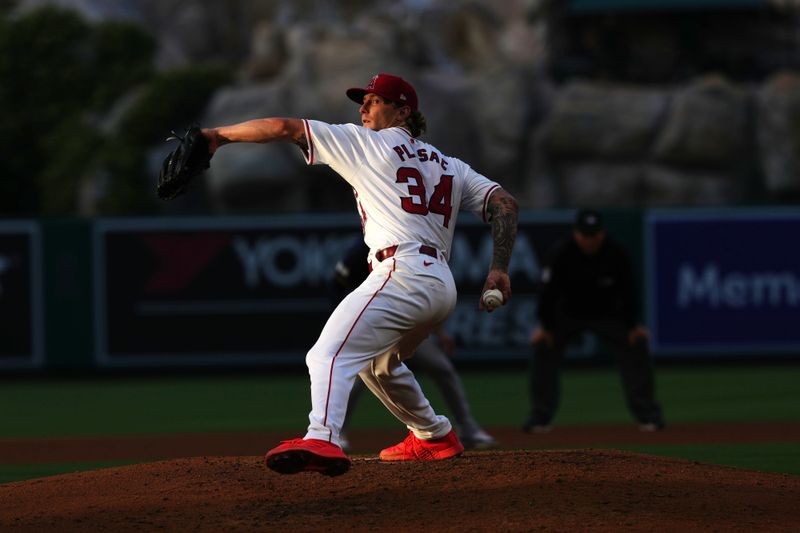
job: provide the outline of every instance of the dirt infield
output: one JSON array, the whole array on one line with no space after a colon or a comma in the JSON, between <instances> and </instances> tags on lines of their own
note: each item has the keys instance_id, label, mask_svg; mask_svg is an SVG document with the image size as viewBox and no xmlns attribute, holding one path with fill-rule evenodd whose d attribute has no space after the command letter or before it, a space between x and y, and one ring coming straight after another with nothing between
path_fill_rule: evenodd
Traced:
<instances>
[{"instance_id":1,"label":"dirt infield","mask_svg":"<svg viewBox=\"0 0 800 533\"><path fill-rule=\"evenodd\" d=\"M461 458L431 463L383 463L366 454L353 454L351 472L332 479L312 472L283 477L268 470L261 459L263 452L277 442L274 435L119 437L49 440L0 440L2 462L68 461L179 455L183 458L0 484L0 531L25 531L375 531L797 531L800 520L800 476L765 473L620 451L584 447L611 443L758 442L800 442L800 424L677 426L659 433L641 433L629 427L559 428L547 435L526 435L516 430L494 429L504 448L527 448L465 453ZM401 432L360 432L353 435L353 447L368 448L390 444ZM580 449L554 449L580 441Z\"/></svg>"},{"instance_id":2,"label":"dirt infield","mask_svg":"<svg viewBox=\"0 0 800 533\"><path fill-rule=\"evenodd\" d=\"M24 464L129 460L133 461L201 456L237 456L262 455L283 439L297 437L303 433L228 433L205 434L133 435L84 437L0 439L0 462L7 464ZM502 449L533 449L603 447L626 444L689 444L787 442L800 443L800 422L764 423L673 424L665 431L641 434L634 425L586 426L556 427L550 434L524 434L517 428L500 427L488 428ZM353 453L373 453L404 438L407 432L399 428L387 430L353 430L350 436Z\"/></svg>"}]
</instances>

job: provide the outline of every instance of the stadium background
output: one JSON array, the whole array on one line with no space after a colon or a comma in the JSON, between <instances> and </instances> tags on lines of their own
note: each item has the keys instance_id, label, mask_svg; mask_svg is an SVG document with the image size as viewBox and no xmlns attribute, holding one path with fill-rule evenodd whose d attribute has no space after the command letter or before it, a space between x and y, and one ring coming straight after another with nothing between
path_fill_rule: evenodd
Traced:
<instances>
[{"instance_id":1,"label":"stadium background","mask_svg":"<svg viewBox=\"0 0 800 533\"><path fill-rule=\"evenodd\" d=\"M309 192L304 180L300 196L273 171L298 172L280 153L269 153L271 189L248 186L249 170L227 183L217 176L176 204L157 205L152 196L153 171L164 154L163 134L206 112L216 92L239 81L267 81L296 66L270 66L271 55L246 56L241 39L214 27L220 48L213 54L196 43L164 46L161 34L143 34L129 13L152 8L147 2L2 2L2 126L0 254L0 421L0 482L155 459L158 455L76 460L55 452L67 442L82 437L293 433L302 429L308 405L303 353L325 313L324 281L343 236L357 232L346 186L329 195ZM457 321L449 326L460 340L457 360L478 419L490 429L516 432L527 410L524 337L533 328L534 276L543 247L568 226L572 210L592 198L608 215L610 229L628 245L640 270L647 321L654 333L658 389L670 428L703 425L704 437L691 436L680 442L627 443L630 449L776 472L800 474L800 443L795 435L800 419L800 260L796 246L798 185L792 145L776 154L760 143L777 178L748 157L719 167L719 155L688 152L650 154L647 141L632 149L617 138L609 153L547 144L551 152L508 180L524 201L523 231L512 307L479 322L471 302L486 240L477 224L462 220L458 240L467 261L452 260L462 282ZM686 3L678 1L638 2L587 1L551 2L566 8L539 15L543 2L511 2L531 9L531 27L561 28L563 38L517 55L548 78L541 90L568 93L569 81L584 79L633 87L691 89L690 78L720 72L736 87L761 86L781 73L792 80L800 60L796 43L797 13L792 3L775 12L772 3L755 1ZM556 423L567 432L576 427L631 426L605 349L589 339L573 351L565 372L564 406ZM474 53L483 43L470 10L465 11L461 54L442 46L469 75L524 85L516 61L488 71L493 56ZM622 42L598 42L590 37L597 28L645 28L666 9L680 42L647 41L640 57ZM663 157L688 174L675 177L665 189L642 195L642 182L630 186L630 168L647 164L651 157ZM514 154L503 160L508 143L535 153L542 146L500 136L500 143L480 147L481 163L499 173L522 166ZM353 427L391 432L395 425L376 404L365 401ZM479 106L486 114L472 118L495 134L510 110ZM711 48L692 57L698 31L723 43L729 58ZM362 79L370 65L343 71L330 85ZM763 439L742 443L730 428L737 424ZM39 447L56 460L30 459L18 450ZM364 7L357 2L333 2L327 7L349 13ZM744 46L729 46L741 33L743 19L753 29ZM581 442L530 441L528 447L578 446ZM791 98L786 106L790 140L797 121ZM247 12L247 2L223 2L231 13ZM522 112L535 124L544 124L533 107ZM608 173L603 190L586 187ZM709 20L721 22L713 34L703 33ZM101 42L107 55L84 52ZM440 66L435 61L419 69L429 75ZM625 442L581 443L622 448ZM47 4L66 5L76 10L47 10ZM569 189L553 191L553 182L569 184ZM272 85L266 85L263 98L273 98ZM175 89L192 86L191 98ZM256 206L243 199L267 197ZM157 323L170 323L168 336Z\"/></svg>"},{"instance_id":2,"label":"stadium background","mask_svg":"<svg viewBox=\"0 0 800 533\"><path fill-rule=\"evenodd\" d=\"M163 458L177 452L151 444L178 438L214 441L225 433L251 454L271 435L301 431L308 406L304 353L329 311L327 287L336 255L359 230L350 213L245 217L153 217L5 221L0 228L6 265L0 311L14 332L4 346L0 395L2 471L4 481ZM669 210L657 211L609 210L608 226L628 245L639 268L649 328L662 332L654 337L658 393L664 405L672 436L641 441L627 415L613 364L604 346L589 336L570 351L565 371L564 405L556 420L555 438L526 438L518 428L527 414L527 338L535 322L536 282L542 251L570 227L572 210L531 211L522 213L517 253L511 267L516 293L509 307L488 317L479 314L475 302L491 244L480 221L463 220L454 245L454 271L460 291L458 308L447 326L459 345L455 363L463 374L472 406L482 424L505 437L507 447L547 448L586 445L634 450L784 473L799 473L797 428L800 417L796 295L797 253L769 245L792 239L799 218L790 210ZM360 406L352 425L357 431L395 433L397 423L371 397ZM108 438L149 438L137 452L108 453ZM611 438L570 436L575 430L608 428L621 431ZM97 457L67 451L94 437ZM447 412L437 390L422 376L435 407ZM770 223L770 232L757 231L749 241L741 228ZM689 289L677 286L688 265L695 265ZM685 336L686 313L703 326ZM375 452L372 438L356 439L364 452ZM746 282L772 273L779 282L756 284ZM742 440L741 432L756 432L755 441ZM708 274L709 252L718 275ZM187 454L213 451L206 449L185 447ZM694 299L681 309L679 300Z\"/></svg>"}]
</instances>

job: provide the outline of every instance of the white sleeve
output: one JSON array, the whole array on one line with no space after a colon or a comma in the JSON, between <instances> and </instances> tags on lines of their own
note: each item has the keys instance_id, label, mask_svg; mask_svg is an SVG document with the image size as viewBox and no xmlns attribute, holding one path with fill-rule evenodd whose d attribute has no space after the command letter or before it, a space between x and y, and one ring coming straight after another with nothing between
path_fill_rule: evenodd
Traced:
<instances>
[{"instance_id":1,"label":"white sleeve","mask_svg":"<svg viewBox=\"0 0 800 533\"><path fill-rule=\"evenodd\" d=\"M464 180L464 186L461 204L462 208L467 210L479 217L485 222L489 221L486 210L489 198L492 192L499 188L500 185L475 171L465 163L458 161L465 167Z\"/></svg>"},{"instance_id":2,"label":"white sleeve","mask_svg":"<svg viewBox=\"0 0 800 533\"><path fill-rule=\"evenodd\" d=\"M310 165L319 164L327 164L336 170L343 167L355 167L364 159L363 144L358 126L351 124L332 125L320 121L303 119L308 147L305 153L306 162Z\"/></svg>"}]
</instances>

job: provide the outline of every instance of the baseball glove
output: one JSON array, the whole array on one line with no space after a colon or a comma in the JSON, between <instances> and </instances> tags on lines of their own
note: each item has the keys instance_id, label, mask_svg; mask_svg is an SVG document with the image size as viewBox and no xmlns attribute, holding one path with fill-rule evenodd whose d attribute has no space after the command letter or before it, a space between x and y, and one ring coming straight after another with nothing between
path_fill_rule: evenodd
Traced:
<instances>
[{"instance_id":1,"label":"baseball glove","mask_svg":"<svg viewBox=\"0 0 800 533\"><path fill-rule=\"evenodd\" d=\"M173 131L171 136L167 140L179 140L179 145L164 159L158 181L157 194L160 199L170 200L184 193L189 183L206 169L209 168L212 155L209 151L209 143L198 126L194 125L187 129L185 135L181 137Z\"/></svg>"}]
</instances>

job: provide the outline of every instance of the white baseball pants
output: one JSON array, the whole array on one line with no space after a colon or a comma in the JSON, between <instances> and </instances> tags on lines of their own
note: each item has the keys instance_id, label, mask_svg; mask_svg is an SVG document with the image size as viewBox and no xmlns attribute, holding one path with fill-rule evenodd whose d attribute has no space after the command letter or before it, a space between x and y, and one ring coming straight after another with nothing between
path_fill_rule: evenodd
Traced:
<instances>
[{"instance_id":1,"label":"white baseball pants","mask_svg":"<svg viewBox=\"0 0 800 533\"><path fill-rule=\"evenodd\" d=\"M435 413L412 373L402 361L412 356L418 344L449 316L456 304L456 290L454 280L447 264L439 253L437 258L419 253L420 243L404 243L399 246L394 256L379 262L372 258L373 271L360 286L342 300L330 316L317 341L308 353L306 359L310 377L312 406L306 438L326 440L339 445L339 436L353 383L358 375L394 416L407 426L420 439L440 438L453 429L448 419Z\"/></svg>"}]
</instances>

